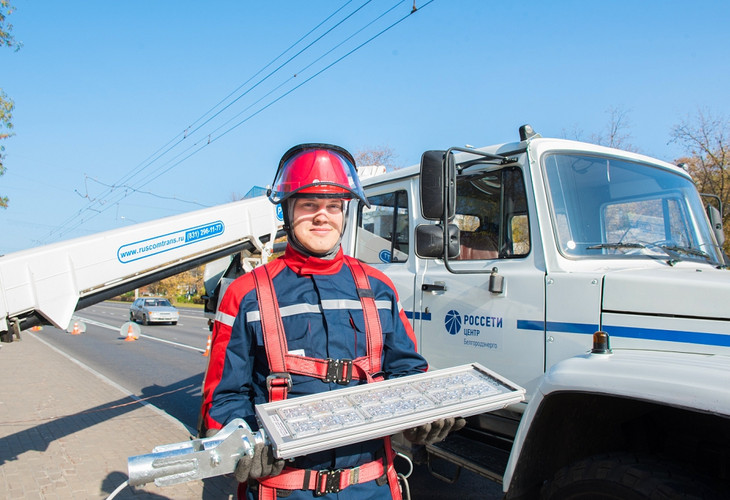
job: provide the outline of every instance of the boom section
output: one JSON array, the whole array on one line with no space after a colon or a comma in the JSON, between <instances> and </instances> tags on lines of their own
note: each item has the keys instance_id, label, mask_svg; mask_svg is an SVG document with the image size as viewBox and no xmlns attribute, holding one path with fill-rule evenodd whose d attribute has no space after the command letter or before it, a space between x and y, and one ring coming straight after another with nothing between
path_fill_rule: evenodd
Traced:
<instances>
[{"instance_id":1,"label":"boom section","mask_svg":"<svg viewBox=\"0 0 730 500\"><path fill-rule=\"evenodd\" d=\"M0 257L0 334L5 341L9 341L22 330L39 323L49 323L59 328L66 328L76 310L245 249L265 255L269 253L274 240L282 224L279 209L262 196L200 210L13 253Z\"/></svg>"}]
</instances>

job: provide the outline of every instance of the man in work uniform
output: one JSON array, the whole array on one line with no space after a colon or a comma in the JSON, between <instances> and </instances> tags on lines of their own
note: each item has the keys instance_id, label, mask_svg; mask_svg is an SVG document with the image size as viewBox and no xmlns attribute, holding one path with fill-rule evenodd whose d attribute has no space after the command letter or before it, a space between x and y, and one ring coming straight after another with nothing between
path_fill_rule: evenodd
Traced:
<instances>
[{"instance_id":1,"label":"man in work uniform","mask_svg":"<svg viewBox=\"0 0 730 500\"><path fill-rule=\"evenodd\" d=\"M340 147L323 144L303 144L290 149L281 159L269 197L274 204L281 204L288 239L285 255L237 279L227 288L215 320L211 354L204 384L202 424L209 436L235 418L244 418L254 431L257 427L254 404L329 391L345 387L427 371L427 362L417 353L415 337L390 280L382 273L343 254L340 243L345 226L348 200L355 198L370 206L360 185L352 156ZM388 437L345 446L286 461L275 459L269 446L257 445L253 459L245 457L237 465L235 478L246 485L247 498L275 499L277 495L295 499L323 496L330 498L375 499L401 498L393 462L393 453ZM409 430L406 437L421 444L441 439L450 431L463 425L463 420L444 419Z\"/></svg>"}]
</instances>

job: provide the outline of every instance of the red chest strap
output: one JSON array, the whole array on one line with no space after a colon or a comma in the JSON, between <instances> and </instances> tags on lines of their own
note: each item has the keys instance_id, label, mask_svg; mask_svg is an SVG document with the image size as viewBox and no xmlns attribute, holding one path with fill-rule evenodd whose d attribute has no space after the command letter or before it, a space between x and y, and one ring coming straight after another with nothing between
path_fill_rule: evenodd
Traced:
<instances>
[{"instance_id":1,"label":"red chest strap","mask_svg":"<svg viewBox=\"0 0 730 500\"><path fill-rule=\"evenodd\" d=\"M286 362L284 356L288 351L285 335L277 300L270 275L266 266L259 266L252 271L256 287L257 297L263 334L265 352L271 373L267 378L267 387L269 394L269 401L285 400L291 387L291 378L286 369Z\"/></svg>"},{"instance_id":2,"label":"red chest strap","mask_svg":"<svg viewBox=\"0 0 730 500\"><path fill-rule=\"evenodd\" d=\"M314 377L324 381L346 384L353 378L371 382L381 369L382 343L382 331L373 293L363 267L357 259L345 260L353 276L364 313L367 344L367 355L354 360L344 359L321 359L289 354L285 334L277 300L270 273L265 265L252 270L256 288L265 349L271 374L267 377L267 388L270 401L285 400L291 387L291 373Z\"/></svg>"},{"instance_id":3,"label":"red chest strap","mask_svg":"<svg viewBox=\"0 0 730 500\"><path fill-rule=\"evenodd\" d=\"M381 373L381 362L383 346L383 340L382 329L375 299L374 293L371 287L364 268L360 261L349 256L345 256L345 262L352 273L363 310L365 323L367 346L367 355L369 359L368 381L372 381L371 376Z\"/></svg>"}]
</instances>

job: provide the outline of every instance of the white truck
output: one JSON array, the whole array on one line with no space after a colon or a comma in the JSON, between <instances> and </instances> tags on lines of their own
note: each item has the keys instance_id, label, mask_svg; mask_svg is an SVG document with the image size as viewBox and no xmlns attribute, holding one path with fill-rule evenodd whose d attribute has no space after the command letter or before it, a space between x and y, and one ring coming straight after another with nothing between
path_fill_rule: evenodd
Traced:
<instances>
[{"instance_id":1,"label":"white truck","mask_svg":"<svg viewBox=\"0 0 730 500\"><path fill-rule=\"evenodd\" d=\"M704 205L689 175L677 166L637 154L579 142L541 138L527 126L520 128L520 141L480 149L462 148L425 152L420 165L369 178L363 182L371 208L352 203L343 244L345 251L383 270L393 281L419 341L418 347L432 368L445 368L469 362L480 363L527 389L527 401L504 410L469 418L467 427L438 444L412 450L400 441L401 450L427 462L435 473L453 481L461 467L502 483L506 499L572 499L727 498L730 487L730 280L721 246L722 240L721 209ZM223 220L216 257L221 257L225 240L237 241L236 254L208 274L207 288L220 281L206 306L212 312L226 283L249 268L258 251L270 252L281 218L257 204L255 211L272 219L260 228L234 233L215 207L202 212L201 227ZM141 248L138 242L187 227L169 219L162 227L140 225L140 233L113 241L97 239L98 254L109 253L108 263L117 267L105 278L112 285L62 288L80 307L151 279L154 273L140 277L127 262L117 266L121 248ZM21 283L21 276L9 288L4 262L24 263L40 250L0 257L0 329L9 337L39 320L61 325L71 314L50 317L30 301L8 307L9 295L20 289L29 297L46 286ZM181 254L195 254L197 264L209 254L190 245Z\"/></svg>"}]
</instances>

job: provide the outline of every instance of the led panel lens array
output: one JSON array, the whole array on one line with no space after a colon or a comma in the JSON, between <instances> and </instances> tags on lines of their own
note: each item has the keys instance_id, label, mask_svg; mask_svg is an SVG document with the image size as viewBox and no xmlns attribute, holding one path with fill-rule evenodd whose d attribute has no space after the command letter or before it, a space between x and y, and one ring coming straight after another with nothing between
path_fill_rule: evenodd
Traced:
<instances>
[{"instance_id":1,"label":"led panel lens array","mask_svg":"<svg viewBox=\"0 0 730 500\"><path fill-rule=\"evenodd\" d=\"M524 400L524 389L477 364L466 365L323 393L256 406L259 419L279 458L289 458L396 433L402 430L441 418L457 416L464 417L500 408Z\"/></svg>"}]
</instances>

